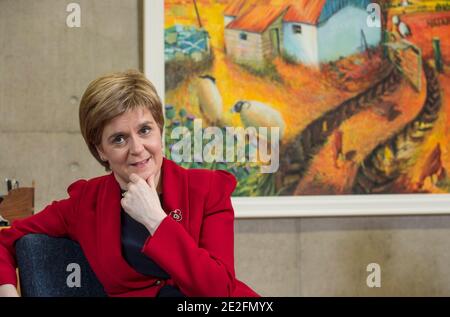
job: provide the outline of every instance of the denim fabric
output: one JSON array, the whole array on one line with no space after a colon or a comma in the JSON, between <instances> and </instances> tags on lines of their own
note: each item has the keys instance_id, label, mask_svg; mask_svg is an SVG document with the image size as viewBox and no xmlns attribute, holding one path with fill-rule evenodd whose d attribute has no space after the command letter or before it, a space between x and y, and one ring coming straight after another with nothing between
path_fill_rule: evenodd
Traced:
<instances>
[{"instance_id":1,"label":"denim fabric","mask_svg":"<svg viewBox=\"0 0 450 317\"><path fill-rule=\"evenodd\" d=\"M99 282L87 261L79 245L75 242L71 240L63 238L55 238L40 234L28 234L16 242L16 253L18 265L21 290L21 295L28 297L101 297L107 296L102 286ZM68 265L73 263L78 264L80 268L80 287L69 287L71 281L75 281L74 276L78 270Z\"/></svg>"}]
</instances>

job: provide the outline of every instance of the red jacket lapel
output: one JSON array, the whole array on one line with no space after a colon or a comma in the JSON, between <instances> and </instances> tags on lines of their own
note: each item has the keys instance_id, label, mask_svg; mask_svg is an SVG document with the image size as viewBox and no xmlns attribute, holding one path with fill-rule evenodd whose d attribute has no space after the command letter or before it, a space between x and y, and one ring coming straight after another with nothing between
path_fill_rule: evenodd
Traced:
<instances>
[{"instance_id":1,"label":"red jacket lapel","mask_svg":"<svg viewBox=\"0 0 450 317\"><path fill-rule=\"evenodd\" d=\"M187 171L177 165L173 162L164 158L162 168L163 209L168 215L173 216L173 218L181 224L189 231L189 203L188 180ZM174 216L173 212L178 210L182 213L175 212L178 216Z\"/></svg>"}]
</instances>

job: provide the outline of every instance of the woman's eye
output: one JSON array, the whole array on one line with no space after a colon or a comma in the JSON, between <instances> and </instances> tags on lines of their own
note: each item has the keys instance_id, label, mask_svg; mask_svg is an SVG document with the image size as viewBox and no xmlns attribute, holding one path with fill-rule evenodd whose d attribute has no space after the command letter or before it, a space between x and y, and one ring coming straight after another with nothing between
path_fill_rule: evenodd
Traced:
<instances>
[{"instance_id":1,"label":"woman's eye","mask_svg":"<svg viewBox=\"0 0 450 317\"><path fill-rule=\"evenodd\" d=\"M113 139L113 143L116 144L122 144L125 140L123 136L117 136Z\"/></svg>"},{"instance_id":2,"label":"woman's eye","mask_svg":"<svg viewBox=\"0 0 450 317\"><path fill-rule=\"evenodd\" d=\"M152 128L145 126L147 127L143 127L140 131L142 134L146 134L150 133L151 129Z\"/></svg>"}]
</instances>

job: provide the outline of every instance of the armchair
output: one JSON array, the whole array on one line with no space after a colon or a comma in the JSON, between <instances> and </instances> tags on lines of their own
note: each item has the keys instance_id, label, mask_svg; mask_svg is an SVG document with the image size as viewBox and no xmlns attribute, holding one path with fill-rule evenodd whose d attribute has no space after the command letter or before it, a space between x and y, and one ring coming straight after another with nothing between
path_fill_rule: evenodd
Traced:
<instances>
[{"instance_id":1,"label":"armchair","mask_svg":"<svg viewBox=\"0 0 450 317\"><path fill-rule=\"evenodd\" d=\"M56 238L41 234L28 234L16 242L16 253L19 275L21 295L27 297L105 297L106 293L88 263L78 243L66 238ZM73 264L79 265L80 279L79 285L72 285L70 276L73 271Z\"/></svg>"}]
</instances>

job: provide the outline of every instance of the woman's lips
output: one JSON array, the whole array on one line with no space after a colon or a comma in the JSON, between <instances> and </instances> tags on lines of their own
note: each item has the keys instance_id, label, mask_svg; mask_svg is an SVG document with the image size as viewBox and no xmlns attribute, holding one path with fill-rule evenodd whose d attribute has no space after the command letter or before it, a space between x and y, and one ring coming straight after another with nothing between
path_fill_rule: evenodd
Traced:
<instances>
[{"instance_id":1,"label":"woman's lips","mask_svg":"<svg viewBox=\"0 0 450 317\"><path fill-rule=\"evenodd\" d=\"M141 168L146 166L150 159L149 157L148 159L138 162L130 164L130 165L134 167Z\"/></svg>"}]
</instances>

